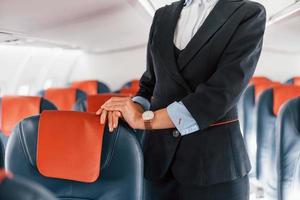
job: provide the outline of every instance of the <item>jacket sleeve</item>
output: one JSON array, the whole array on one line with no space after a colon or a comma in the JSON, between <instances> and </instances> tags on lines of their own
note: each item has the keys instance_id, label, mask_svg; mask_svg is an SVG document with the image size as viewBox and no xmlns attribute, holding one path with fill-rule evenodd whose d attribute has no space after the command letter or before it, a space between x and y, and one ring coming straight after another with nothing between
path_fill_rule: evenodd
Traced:
<instances>
[{"instance_id":1,"label":"jacket sleeve","mask_svg":"<svg viewBox=\"0 0 300 200\"><path fill-rule=\"evenodd\" d=\"M187 108L202 130L215 122L225 116L226 113L236 105L243 91L246 87L255 70L259 57L261 52L266 21L266 15L264 7L256 3L251 3L252 7L249 7L249 12L236 30L227 46L218 63L217 69L211 77L204 83L199 84L196 89L195 92L188 95L182 99L182 102Z\"/></svg>"},{"instance_id":2,"label":"jacket sleeve","mask_svg":"<svg viewBox=\"0 0 300 200\"><path fill-rule=\"evenodd\" d=\"M149 38L148 38L146 62L146 71L145 71L140 79L140 88L136 95L137 96L143 97L149 101L150 103L153 92L156 81L154 72L153 68L153 64L152 57L150 49L150 45L152 41L153 34L155 25L155 23L158 13L160 10L159 8L155 13L150 30Z\"/></svg>"}]
</instances>

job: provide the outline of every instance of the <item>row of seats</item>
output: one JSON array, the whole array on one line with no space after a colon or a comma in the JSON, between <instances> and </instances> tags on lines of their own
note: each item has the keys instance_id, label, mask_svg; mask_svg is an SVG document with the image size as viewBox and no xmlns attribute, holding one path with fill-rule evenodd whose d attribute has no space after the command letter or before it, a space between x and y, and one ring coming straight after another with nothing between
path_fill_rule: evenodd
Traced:
<instances>
[{"instance_id":1,"label":"row of seats","mask_svg":"<svg viewBox=\"0 0 300 200\"><path fill-rule=\"evenodd\" d=\"M94 80L87 80L85 81L76 81L71 84L69 88L50 88L46 90L39 92L39 95L52 102L56 105L57 109L62 110L73 110L76 102L81 99L85 99L87 95L95 95L99 94L110 93L110 89L104 83ZM139 87L139 80L132 80L124 85L121 89L111 93L120 93L126 95L132 96L138 91Z\"/></svg>"},{"instance_id":2,"label":"row of seats","mask_svg":"<svg viewBox=\"0 0 300 200\"><path fill-rule=\"evenodd\" d=\"M0 99L0 105L1 109L0 116L0 139L5 147L9 136L13 128L20 120L33 115L37 115L46 110L72 110L79 111L96 112L104 102L113 96L125 96L134 95L138 89L138 81L136 80L126 83L120 91L112 93L106 93L110 91L105 84L93 80L89 81L78 81L71 84L71 87L67 88L51 88L40 93L42 97L34 96L5 96ZM127 90L125 91L121 93L122 90Z\"/></svg>"},{"instance_id":3,"label":"row of seats","mask_svg":"<svg viewBox=\"0 0 300 200\"><path fill-rule=\"evenodd\" d=\"M239 107L240 111L240 118L242 122L242 130L249 155L252 165L251 177L262 186L264 194L264 198L270 200L291 200L291 198L285 195L281 195L282 187L291 187L286 185L286 179L283 179L284 174L289 173L290 181L296 174L291 175L287 168L280 168L283 170L279 170L278 166L281 164L282 155L298 153L299 154L300 149L293 149L296 151L286 151L285 154L280 154L281 148L277 141L279 136L275 134L281 131L280 123L287 123L279 116L284 115L283 107L290 104L290 100L291 100L300 96L300 86L297 86L297 80L300 78L294 78L283 84L269 80L265 77L256 77L251 80L248 87L241 98ZM292 166L296 163L290 159L288 165ZM288 137L286 133L280 136ZM295 107L295 110L300 109Z\"/></svg>"}]
</instances>

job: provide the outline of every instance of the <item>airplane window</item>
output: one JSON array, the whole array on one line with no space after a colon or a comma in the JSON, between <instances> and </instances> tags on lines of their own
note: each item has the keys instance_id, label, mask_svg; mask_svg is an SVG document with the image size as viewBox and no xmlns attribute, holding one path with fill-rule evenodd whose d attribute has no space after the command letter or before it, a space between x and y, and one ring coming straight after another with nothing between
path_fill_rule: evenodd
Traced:
<instances>
[{"instance_id":1,"label":"airplane window","mask_svg":"<svg viewBox=\"0 0 300 200\"><path fill-rule=\"evenodd\" d=\"M18 89L17 94L20 95L28 95L29 94L30 86L28 85L21 85Z\"/></svg>"}]
</instances>

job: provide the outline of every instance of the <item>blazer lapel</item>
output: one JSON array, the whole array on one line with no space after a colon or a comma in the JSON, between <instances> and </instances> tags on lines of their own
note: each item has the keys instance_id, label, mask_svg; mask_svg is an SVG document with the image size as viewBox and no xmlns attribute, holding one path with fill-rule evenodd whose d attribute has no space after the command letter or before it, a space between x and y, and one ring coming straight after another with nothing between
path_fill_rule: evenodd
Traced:
<instances>
[{"instance_id":1,"label":"blazer lapel","mask_svg":"<svg viewBox=\"0 0 300 200\"><path fill-rule=\"evenodd\" d=\"M157 48L157 52L163 62L164 67L166 72L178 83L185 88L188 92L192 91L186 82L180 74L178 68L176 59L175 59L173 42L174 34L178 19L179 19L182 8L185 1L181 0L172 4L172 6L169 6L166 10L162 17L159 27L160 30L158 36L158 43L159 47Z\"/></svg>"},{"instance_id":2,"label":"blazer lapel","mask_svg":"<svg viewBox=\"0 0 300 200\"><path fill-rule=\"evenodd\" d=\"M196 33L182 52L179 57L178 60L179 69L182 70L193 57L206 43L214 34L216 32L217 32L233 13L243 4L243 0L219 0L219 1L213 9L203 24Z\"/></svg>"}]
</instances>

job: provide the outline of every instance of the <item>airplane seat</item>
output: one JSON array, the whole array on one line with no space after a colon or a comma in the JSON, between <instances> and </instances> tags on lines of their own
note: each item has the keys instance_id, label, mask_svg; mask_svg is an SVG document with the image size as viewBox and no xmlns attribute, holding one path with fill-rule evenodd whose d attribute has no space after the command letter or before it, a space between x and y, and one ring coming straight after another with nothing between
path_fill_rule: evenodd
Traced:
<instances>
[{"instance_id":1,"label":"airplane seat","mask_svg":"<svg viewBox=\"0 0 300 200\"><path fill-rule=\"evenodd\" d=\"M256 107L258 100L260 96L266 89L280 85L280 83L276 82L266 81L264 78L262 82L260 82L252 83L252 84L248 86L244 93L241 102L242 100L242 112L243 130L243 134L246 146L252 166L252 169L250 173L250 177L256 177Z\"/></svg>"},{"instance_id":2,"label":"airplane seat","mask_svg":"<svg viewBox=\"0 0 300 200\"><path fill-rule=\"evenodd\" d=\"M76 81L72 82L71 86L72 88L76 88L81 90L87 94L88 95L93 95L103 93L109 93L110 91L109 87L104 83L97 80L87 80L83 81Z\"/></svg>"},{"instance_id":3,"label":"airplane seat","mask_svg":"<svg viewBox=\"0 0 300 200\"><path fill-rule=\"evenodd\" d=\"M112 97L119 97L128 96L126 95L115 93L106 93L104 94L92 95L88 95L86 99L82 99L76 102L75 107L74 105L74 110L84 112L91 112L95 113L104 103ZM143 131L136 130L134 135L136 136L140 144L142 144L144 139L144 135Z\"/></svg>"},{"instance_id":4,"label":"airplane seat","mask_svg":"<svg viewBox=\"0 0 300 200\"><path fill-rule=\"evenodd\" d=\"M123 94L127 94L128 95L133 96L138 92L139 88L139 80L135 80L137 79L133 80L129 82L128 82L125 84L123 86L120 90L119 93Z\"/></svg>"},{"instance_id":5,"label":"airplane seat","mask_svg":"<svg viewBox=\"0 0 300 200\"><path fill-rule=\"evenodd\" d=\"M276 144L278 148L277 152L276 157L278 168L278 174L280 175L278 179L279 191L279 196L278 200L298 200L300 196L300 98L296 98L288 102L283 108L278 118L276 126Z\"/></svg>"},{"instance_id":6,"label":"airplane seat","mask_svg":"<svg viewBox=\"0 0 300 200\"><path fill-rule=\"evenodd\" d=\"M10 173L5 172L3 169L0 169L0 199L3 200L54 200L56 199L49 191L37 184L19 177L16 177Z\"/></svg>"},{"instance_id":7,"label":"airplane seat","mask_svg":"<svg viewBox=\"0 0 300 200\"><path fill-rule=\"evenodd\" d=\"M5 155L4 151L4 147L1 141L0 143L0 168L3 168L4 166L4 159Z\"/></svg>"},{"instance_id":8,"label":"airplane seat","mask_svg":"<svg viewBox=\"0 0 300 200\"><path fill-rule=\"evenodd\" d=\"M249 97L248 96L249 95L251 96L251 93L254 94L254 89L250 89L248 90L253 90L253 92L249 91L250 94L246 95L246 94L245 94L249 86L250 87L259 84L263 83L267 83L272 82L271 80L266 77L258 76L259 77L255 76L256 77L252 77L252 78L249 82L248 86L242 95L239 101L237 107L238 105L238 112L239 118L241 129L242 134L244 135L243 130L244 132L244 117L245 119L244 112L244 102L245 100L250 101L248 98L253 99L252 97ZM244 97L246 96L248 97Z\"/></svg>"},{"instance_id":9,"label":"airplane seat","mask_svg":"<svg viewBox=\"0 0 300 200\"><path fill-rule=\"evenodd\" d=\"M294 77L290 79L289 79L284 83L288 84L295 85L300 85L300 77Z\"/></svg>"},{"instance_id":10,"label":"airplane seat","mask_svg":"<svg viewBox=\"0 0 300 200\"><path fill-rule=\"evenodd\" d=\"M46 110L56 110L56 108L54 104L43 98L35 96L5 96L1 98L0 99L0 104L1 110L0 115L1 121L0 138L4 148L5 149L7 142L8 139L15 125L21 120L25 118L30 116L37 115L43 111Z\"/></svg>"},{"instance_id":11,"label":"airplane seat","mask_svg":"<svg viewBox=\"0 0 300 200\"><path fill-rule=\"evenodd\" d=\"M59 111L60 110L73 110L76 102L82 99L85 99L86 97L86 93L78 89L74 88L51 88L44 90L39 93L42 96L46 99L55 104Z\"/></svg>"},{"instance_id":12,"label":"airplane seat","mask_svg":"<svg viewBox=\"0 0 300 200\"><path fill-rule=\"evenodd\" d=\"M127 82L121 87L123 88L138 87L139 85L139 80L138 79L134 79L132 80Z\"/></svg>"},{"instance_id":13,"label":"airplane seat","mask_svg":"<svg viewBox=\"0 0 300 200\"><path fill-rule=\"evenodd\" d=\"M6 166L8 170L18 175L32 180L42 185L55 194L58 199L83 200L122 200L127 199L134 200L138 200L142 199L143 191L143 161L142 152L137 140L132 134L133 130L122 124L112 133L109 133L108 129L99 124L99 118L95 115L91 113L68 111L45 111L41 115L28 118L20 122L15 129L8 144L6 155Z\"/></svg>"},{"instance_id":14,"label":"airplane seat","mask_svg":"<svg viewBox=\"0 0 300 200\"><path fill-rule=\"evenodd\" d=\"M256 178L263 186L265 199L277 200L278 196L277 191L277 178L275 156L276 151L275 144L275 122L281 108L287 101L300 95L300 86L285 85L281 85L267 90L263 92L258 102L257 107L257 136L256 173Z\"/></svg>"},{"instance_id":15,"label":"airplane seat","mask_svg":"<svg viewBox=\"0 0 300 200\"><path fill-rule=\"evenodd\" d=\"M264 76L255 76L253 77L252 77L249 83L249 85L255 85L261 83L266 83L271 82L273 81L268 78Z\"/></svg>"}]
</instances>

